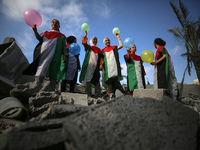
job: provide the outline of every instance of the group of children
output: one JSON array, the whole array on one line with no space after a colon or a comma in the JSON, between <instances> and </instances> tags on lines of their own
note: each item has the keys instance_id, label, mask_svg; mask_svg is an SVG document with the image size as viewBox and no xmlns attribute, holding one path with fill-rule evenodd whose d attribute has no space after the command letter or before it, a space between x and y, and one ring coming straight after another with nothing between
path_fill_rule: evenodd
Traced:
<instances>
[{"instance_id":1,"label":"group of children","mask_svg":"<svg viewBox=\"0 0 200 150\"><path fill-rule=\"evenodd\" d=\"M71 43L76 43L76 38L72 36L67 37L59 31L60 25L59 21L57 19L53 19L51 23L52 31L46 31L39 35L35 24L32 28L36 37L39 41L39 43L36 47L34 51L34 60L28 67L24 72L24 74L35 75L34 87L31 87L32 92L38 93L40 90L45 91L55 91L56 81L61 81L61 92L65 92L66 88L66 82L70 83L70 88L69 92L74 92L75 85L77 81L78 71L81 69L79 80L79 82L85 81L86 85L85 92L89 95L87 96L92 96L91 88L93 84L95 88L95 96L96 98L101 96L100 77L100 69L102 72L102 83L107 89L109 93L111 99L115 98L115 94L116 86L120 85L120 82L123 78L121 74L121 70L118 51L123 47L119 34L115 34L119 44L118 46L110 46L110 38L105 38L103 42L106 47L101 50L97 45L97 37L91 38L89 45L87 42L87 31L82 39L82 43L85 49L85 57L81 68L79 59L79 55L74 55L69 52L69 47ZM159 38L154 41L154 45L157 50L155 60L156 61L150 64L155 66L154 80L154 84L155 88L159 88L170 89L173 99L177 99L177 83L172 62L169 54L164 46L166 43L161 39ZM127 83L130 95L134 95L133 94L134 89L146 89L144 76L146 75L141 57L135 54L136 50L136 46L134 44L132 48L127 48L127 54L123 56L127 65ZM49 78L48 84L41 85L46 78L45 77Z\"/></svg>"}]
</instances>

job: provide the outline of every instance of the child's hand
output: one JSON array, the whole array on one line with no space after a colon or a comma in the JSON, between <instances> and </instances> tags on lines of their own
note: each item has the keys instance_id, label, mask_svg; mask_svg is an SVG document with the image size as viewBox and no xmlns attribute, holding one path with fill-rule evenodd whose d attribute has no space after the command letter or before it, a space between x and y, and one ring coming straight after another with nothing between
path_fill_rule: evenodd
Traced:
<instances>
[{"instance_id":1,"label":"child's hand","mask_svg":"<svg viewBox=\"0 0 200 150\"><path fill-rule=\"evenodd\" d=\"M63 56L63 63L66 63L67 59L67 57L65 56Z\"/></svg>"},{"instance_id":2,"label":"child's hand","mask_svg":"<svg viewBox=\"0 0 200 150\"><path fill-rule=\"evenodd\" d=\"M101 64L99 68L101 71L103 67Z\"/></svg>"},{"instance_id":3,"label":"child's hand","mask_svg":"<svg viewBox=\"0 0 200 150\"><path fill-rule=\"evenodd\" d=\"M118 33L116 33L116 38L119 39L120 37Z\"/></svg>"},{"instance_id":4,"label":"child's hand","mask_svg":"<svg viewBox=\"0 0 200 150\"><path fill-rule=\"evenodd\" d=\"M87 38L87 31L85 31L85 35Z\"/></svg>"},{"instance_id":5,"label":"child's hand","mask_svg":"<svg viewBox=\"0 0 200 150\"><path fill-rule=\"evenodd\" d=\"M153 62L149 64L153 65L157 65L157 63L155 62Z\"/></svg>"},{"instance_id":6,"label":"child's hand","mask_svg":"<svg viewBox=\"0 0 200 150\"><path fill-rule=\"evenodd\" d=\"M127 51L129 54L131 49L129 47L128 49L127 47Z\"/></svg>"},{"instance_id":7,"label":"child's hand","mask_svg":"<svg viewBox=\"0 0 200 150\"><path fill-rule=\"evenodd\" d=\"M37 33L37 29L36 24L32 26L32 28L35 34Z\"/></svg>"}]
</instances>

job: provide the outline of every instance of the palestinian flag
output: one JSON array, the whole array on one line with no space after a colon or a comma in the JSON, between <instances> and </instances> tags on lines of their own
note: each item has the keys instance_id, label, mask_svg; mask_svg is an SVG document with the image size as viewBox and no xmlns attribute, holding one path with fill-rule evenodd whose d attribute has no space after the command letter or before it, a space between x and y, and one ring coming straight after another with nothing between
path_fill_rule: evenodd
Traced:
<instances>
[{"instance_id":1,"label":"palestinian flag","mask_svg":"<svg viewBox=\"0 0 200 150\"><path fill-rule=\"evenodd\" d=\"M100 76L99 70L100 60L102 58L102 54L101 49L95 46L88 46L88 49L86 51L85 59L84 59L81 72L80 75L79 82L85 81L88 82L92 82L94 84L98 83Z\"/></svg>"},{"instance_id":2,"label":"palestinian flag","mask_svg":"<svg viewBox=\"0 0 200 150\"><path fill-rule=\"evenodd\" d=\"M162 88L164 89L168 89L172 95L176 96L178 95L178 91L177 78L176 79L173 63L170 56L168 52L164 46L161 46L157 49L155 59L156 60L160 59L163 55L163 53L166 54L166 59L156 65L154 71L154 89Z\"/></svg>"},{"instance_id":3,"label":"palestinian flag","mask_svg":"<svg viewBox=\"0 0 200 150\"><path fill-rule=\"evenodd\" d=\"M56 81L59 72L61 59L62 51L62 41L66 38L64 34L62 34L57 31L51 30L53 31L47 31L43 32L40 36L44 38L43 39L36 47L34 51L34 60L23 73L23 74L39 76L45 76L51 79L55 79Z\"/></svg>"},{"instance_id":4,"label":"palestinian flag","mask_svg":"<svg viewBox=\"0 0 200 150\"><path fill-rule=\"evenodd\" d=\"M160 88L167 89L169 81L169 60L170 56L165 48L166 47L161 46L157 49L155 59L156 60L160 59L163 55L163 53L166 54L166 59L162 61L155 66L154 73L154 86L156 89Z\"/></svg>"},{"instance_id":5,"label":"palestinian flag","mask_svg":"<svg viewBox=\"0 0 200 150\"><path fill-rule=\"evenodd\" d=\"M76 74L78 66L77 60L78 62L78 60L76 56L72 54L68 51L67 56L67 60L65 64L62 59L61 58L60 72L58 78L58 79L67 80L73 80ZM66 44L66 45L69 49L70 44ZM64 56L60 57L62 58Z\"/></svg>"},{"instance_id":6,"label":"palestinian flag","mask_svg":"<svg viewBox=\"0 0 200 150\"><path fill-rule=\"evenodd\" d=\"M105 72L104 77L104 81L107 81L109 78L118 76L118 81L122 80L124 78L121 75L121 69L119 60L119 56L117 48L117 46L109 46L105 47L102 51L104 56Z\"/></svg>"},{"instance_id":7,"label":"palestinian flag","mask_svg":"<svg viewBox=\"0 0 200 150\"><path fill-rule=\"evenodd\" d=\"M139 56L134 53L132 53L131 52L129 60L127 57L127 54L125 55L124 56L127 66L128 82L128 86L130 91L134 91L134 89L142 89L146 88L145 84L144 73L144 69L142 63L143 63L140 56Z\"/></svg>"}]
</instances>

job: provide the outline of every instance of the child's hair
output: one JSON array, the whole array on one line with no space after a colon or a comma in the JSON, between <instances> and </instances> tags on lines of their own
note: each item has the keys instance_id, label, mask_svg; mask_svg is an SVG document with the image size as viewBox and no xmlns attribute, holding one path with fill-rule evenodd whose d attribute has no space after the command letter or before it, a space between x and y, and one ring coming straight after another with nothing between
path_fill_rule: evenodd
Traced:
<instances>
[{"instance_id":1,"label":"child's hair","mask_svg":"<svg viewBox=\"0 0 200 150\"><path fill-rule=\"evenodd\" d=\"M60 26L60 22L56 19L54 19L50 22L54 22L52 21L55 20L59 23Z\"/></svg>"},{"instance_id":2,"label":"child's hair","mask_svg":"<svg viewBox=\"0 0 200 150\"><path fill-rule=\"evenodd\" d=\"M160 38L156 38L154 41L155 43L161 46L165 46L166 44L166 42Z\"/></svg>"},{"instance_id":3,"label":"child's hair","mask_svg":"<svg viewBox=\"0 0 200 150\"><path fill-rule=\"evenodd\" d=\"M71 36L67 37L67 43L70 44L74 43L74 40L77 38L74 36Z\"/></svg>"}]
</instances>

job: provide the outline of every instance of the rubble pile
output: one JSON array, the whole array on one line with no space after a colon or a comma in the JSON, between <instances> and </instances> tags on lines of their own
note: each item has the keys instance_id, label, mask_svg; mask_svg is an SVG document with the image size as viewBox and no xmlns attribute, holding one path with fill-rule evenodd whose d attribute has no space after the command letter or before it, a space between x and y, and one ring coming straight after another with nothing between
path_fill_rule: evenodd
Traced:
<instances>
[{"instance_id":1,"label":"rubble pile","mask_svg":"<svg viewBox=\"0 0 200 150\"><path fill-rule=\"evenodd\" d=\"M52 150L56 149L65 150L86 150L91 149L100 150L107 149L111 150L134 149L145 149L150 150L154 149L173 150L195 150L200 149L199 119L200 111L200 85L184 85L183 94L179 101L171 99L168 95L168 91L163 89L154 90L152 85L147 85L147 89L134 91L134 96L124 95L117 90L116 93L117 98L113 100L109 101L106 92L102 92L102 97L97 99L87 96L84 92L85 86L76 84L75 93L63 92L47 92L41 91L35 94L27 93L25 88L18 84L28 84L32 81L32 77L24 76L19 75L15 80L0 73L0 150L35 150L39 149L46 150ZM2 64L4 55L9 47L15 44L15 41L11 41L0 55L0 65ZM23 68L23 63L18 65ZM7 69L8 74L11 69ZM21 57L26 57L22 55Z\"/></svg>"}]
</instances>

